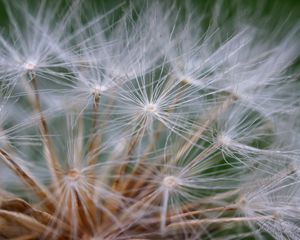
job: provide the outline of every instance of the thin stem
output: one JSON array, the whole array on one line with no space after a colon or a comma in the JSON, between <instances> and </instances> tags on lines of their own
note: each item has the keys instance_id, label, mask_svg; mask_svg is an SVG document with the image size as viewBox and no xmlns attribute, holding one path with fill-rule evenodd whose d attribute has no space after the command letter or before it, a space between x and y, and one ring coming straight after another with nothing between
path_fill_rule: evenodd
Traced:
<instances>
[{"instance_id":1,"label":"thin stem","mask_svg":"<svg viewBox=\"0 0 300 240\"><path fill-rule=\"evenodd\" d=\"M181 231L185 229L185 231L187 227L200 227L201 225L214 224L222 224L238 222L257 221L274 220L276 216L270 215L266 216L252 217L233 217L209 219L191 220L174 223L171 224L167 226L166 231L168 232Z\"/></svg>"},{"instance_id":2,"label":"thin stem","mask_svg":"<svg viewBox=\"0 0 300 240\"><path fill-rule=\"evenodd\" d=\"M128 192L128 190L134 190L140 186L144 184L144 180L136 181L135 177L136 178L138 178L138 176L143 176L143 180L144 178L150 175L146 173L150 171L145 171L146 169L143 170L142 167L143 166L148 154L154 149L156 142L157 141L158 141L161 131L164 125L160 123L157 130L151 140L149 144L140 158L138 159L136 164L131 172L131 175L135 178L131 179L125 183L123 188L125 192ZM159 156L156 158L159 159Z\"/></svg>"},{"instance_id":3,"label":"thin stem","mask_svg":"<svg viewBox=\"0 0 300 240\"><path fill-rule=\"evenodd\" d=\"M5 210L0 210L0 217L2 217L19 225L35 233L43 234L44 232L48 231L49 227L42 224L33 218L21 213L7 211ZM52 232L53 234L53 230L52 228Z\"/></svg>"},{"instance_id":4,"label":"thin stem","mask_svg":"<svg viewBox=\"0 0 300 240\"><path fill-rule=\"evenodd\" d=\"M109 118L111 114L113 105L113 103L115 100L114 98L110 98L106 108L105 107L104 112L103 114L104 118L99 127L101 129L105 129L106 127L109 123ZM98 178L96 179L103 183L108 180L108 176L112 170L112 166L108 165L103 169L103 175L102 173L100 177L96 177ZM113 154L108 157L107 162L110 162L119 157L119 155L118 154L114 154L114 151ZM98 132L99 142L99 147L102 141L102 137L103 133L102 132Z\"/></svg>"},{"instance_id":5,"label":"thin stem","mask_svg":"<svg viewBox=\"0 0 300 240\"><path fill-rule=\"evenodd\" d=\"M127 154L126 159L125 157L124 163L120 165L118 169L116 170L116 174L117 178L114 181L112 185L112 189L115 190L122 192L123 192L125 186L121 185L120 184L120 183L127 168L128 164L128 163L132 158L132 156L140 140L144 134L145 131L144 122L141 123L142 127L140 128L139 128L136 134L134 134L129 143Z\"/></svg>"},{"instance_id":6,"label":"thin stem","mask_svg":"<svg viewBox=\"0 0 300 240\"><path fill-rule=\"evenodd\" d=\"M88 165L89 166L95 165L97 160L97 155L98 157L99 152L97 151L99 143L99 138L97 132L98 115L98 111L100 103L100 94L97 94L95 93L93 104L92 126L91 129L90 138L89 140L88 151L91 157L89 160Z\"/></svg>"},{"instance_id":7,"label":"thin stem","mask_svg":"<svg viewBox=\"0 0 300 240\"><path fill-rule=\"evenodd\" d=\"M55 184L58 184L59 180L61 179L62 169L56 154L50 138L49 136L49 132L47 123L44 115L42 109L40 101L36 78L35 74L32 73L31 84L31 88L29 92L29 99L34 109L39 115L39 127L42 138L44 149L44 153L47 161L48 167L52 176L53 180Z\"/></svg>"},{"instance_id":8,"label":"thin stem","mask_svg":"<svg viewBox=\"0 0 300 240\"><path fill-rule=\"evenodd\" d=\"M190 217L196 215L203 215L204 213L211 212L219 212L230 211L234 211L238 209L238 207L234 205L230 205L232 206L221 207L217 207L213 208L204 209L193 211L188 212L175 215L171 216L170 219L172 221L186 217Z\"/></svg>"},{"instance_id":9,"label":"thin stem","mask_svg":"<svg viewBox=\"0 0 300 240\"><path fill-rule=\"evenodd\" d=\"M93 107L92 124L89 142L88 149L88 153L90 157L88 161L88 166L90 167L89 174L90 176L89 181L91 185L95 185L94 184L96 180L96 171L95 167L99 153L100 138L97 132L98 114L100 102L100 93L95 93L94 96ZM93 189L91 194L93 195L94 193L94 189Z\"/></svg>"},{"instance_id":10,"label":"thin stem","mask_svg":"<svg viewBox=\"0 0 300 240\"><path fill-rule=\"evenodd\" d=\"M186 142L177 154L175 158L174 157L174 162L176 162L182 158L188 151L197 141L208 128L219 116L221 114L236 100L236 97L235 96L231 94L220 106L217 106L217 108L212 110L209 115L208 119L205 121L203 125L199 126L199 128L193 135L190 140L191 141Z\"/></svg>"},{"instance_id":11,"label":"thin stem","mask_svg":"<svg viewBox=\"0 0 300 240\"><path fill-rule=\"evenodd\" d=\"M65 223L46 212L42 211L40 211L34 208L24 200L17 198L12 198L14 199L10 199L1 201L0 209L3 210L16 212L20 213L25 214L33 218L39 222L52 228L56 228L59 226L60 229L62 229L67 232L69 231L69 226Z\"/></svg>"},{"instance_id":12,"label":"thin stem","mask_svg":"<svg viewBox=\"0 0 300 240\"><path fill-rule=\"evenodd\" d=\"M82 114L80 113L78 117L77 124L78 127L76 132L76 136L74 144L75 145L73 159L74 157L74 166L72 167L80 166L83 158L83 150L84 142L83 144L84 127L84 123Z\"/></svg>"},{"instance_id":13,"label":"thin stem","mask_svg":"<svg viewBox=\"0 0 300 240\"><path fill-rule=\"evenodd\" d=\"M125 182L124 186L124 190L123 193L125 196L134 198L138 193L139 195L139 189L146 185L147 181L153 173L153 169L150 167L147 169L144 165L144 168L140 167L143 165L140 165L139 168L130 174L132 178Z\"/></svg>"},{"instance_id":14,"label":"thin stem","mask_svg":"<svg viewBox=\"0 0 300 240\"><path fill-rule=\"evenodd\" d=\"M53 198L49 192L47 191L45 187L40 184L35 180L27 173L12 159L8 153L1 149L0 150L0 157L9 168L35 193L37 197L41 199L42 201L46 201L45 206L49 209L53 210L55 205Z\"/></svg>"},{"instance_id":15,"label":"thin stem","mask_svg":"<svg viewBox=\"0 0 300 240\"><path fill-rule=\"evenodd\" d=\"M165 231L167 219L168 207L169 196L169 192L168 190L164 190L162 196L162 201L161 212L160 229L160 230L163 234Z\"/></svg>"},{"instance_id":16,"label":"thin stem","mask_svg":"<svg viewBox=\"0 0 300 240\"><path fill-rule=\"evenodd\" d=\"M151 193L138 201L129 207L126 211L122 212L119 218L120 220L120 222L127 223L126 225L125 223L122 229L120 229L114 225L113 226L109 226L111 227L110 232L114 232L115 231L119 232L123 232L127 229L131 227L135 222L138 222L138 219L134 218L134 215L131 213L135 213L138 217L138 210L142 208L146 208L157 198L157 194L155 193Z\"/></svg>"},{"instance_id":17,"label":"thin stem","mask_svg":"<svg viewBox=\"0 0 300 240\"><path fill-rule=\"evenodd\" d=\"M184 167L181 171L181 174L185 174L183 173L188 172L198 164L204 159L211 155L212 154L218 149L220 145L219 143L215 143L210 146L203 151L196 157L185 166Z\"/></svg>"},{"instance_id":18,"label":"thin stem","mask_svg":"<svg viewBox=\"0 0 300 240\"><path fill-rule=\"evenodd\" d=\"M84 226L86 230L90 232L92 235L94 229L96 225L97 216L96 215L97 213L96 208L93 201L87 194L83 192L80 193L76 191L75 190L74 194L76 198L76 202L78 213L78 217Z\"/></svg>"},{"instance_id":19,"label":"thin stem","mask_svg":"<svg viewBox=\"0 0 300 240\"><path fill-rule=\"evenodd\" d=\"M203 198L200 200L196 202L191 202L184 204L181 206L186 212L190 211L194 211L191 209L196 209L200 207L201 206L210 204L214 202L214 201L218 202L227 198L230 198L239 193L239 189L236 189L225 192L216 194L216 195Z\"/></svg>"}]
</instances>

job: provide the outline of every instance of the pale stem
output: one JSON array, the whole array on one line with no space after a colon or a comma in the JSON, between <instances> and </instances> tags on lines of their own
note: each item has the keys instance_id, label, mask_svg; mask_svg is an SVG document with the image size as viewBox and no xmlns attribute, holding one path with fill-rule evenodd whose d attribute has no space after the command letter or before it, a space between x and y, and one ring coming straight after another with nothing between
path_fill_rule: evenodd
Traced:
<instances>
[{"instance_id":1,"label":"pale stem","mask_svg":"<svg viewBox=\"0 0 300 240\"><path fill-rule=\"evenodd\" d=\"M109 117L111 113L113 105L113 102L116 100L113 98L111 98L108 103L108 107L104 109L104 114L103 112L104 119L102 123L100 124L99 128L104 130L109 122ZM107 183L106 182L108 178L107 176L109 175L112 170L112 166L108 165L103 168L103 174L101 174L101 176L97 178L100 182L105 183ZM112 152L112 154L108 157L107 162L109 162L113 161L119 157L119 155L118 154L114 154L114 152ZM102 141L102 136L101 132L99 134L98 132L99 142L99 147Z\"/></svg>"},{"instance_id":2,"label":"pale stem","mask_svg":"<svg viewBox=\"0 0 300 240\"><path fill-rule=\"evenodd\" d=\"M203 151L196 157L185 166L184 167L181 172L183 174L190 171L188 170L196 166L204 159L206 158L217 150L220 145L219 143L214 143L216 144L213 144L209 147L207 148Z\"/></svg>"},{"instance_id":3,"label":"pale stem","mask_svg":"<svg viewBox=\"0 0 300 240\"><path fill-rule=\"evenodd\" d=\"M125 159L123 161L124 163L120 165L116 171L116 175L118 176L114 181L112 185L112 189L115 190L121 191L121 193L124 189L124 187L125 186L120 186L120 182L122 179L122 177L126 170L128 165L128 163L131 159L134 152L140 140L144 134L145 130L144 123L144 122L141 123L141 127L137 130L137 133L133 135L129 143L129 146L127 151L127 155Z\"/></svg>"},{"instance_id":4,"label":"pale stem","mask_svg":"<svg viewBox=\"0 0 300 240\"><path fill-rule=\"evenodd\" d=\"M182 158L188 151L197 141L208 128L220 115L221 114L236 100L236 97L232 95L230 95L228 99L227 99L219 106L218 106L209 113L209 117L204 123L201 127L200 125L199 128L193 135L190 140L186 142L177 154L174 160L172 161L176 162Z\"/></svg>"},{"instance_id":5,"label":"pale stem","mask_svg":"<svg viewBox=\"0 0 300 240\"><path fill-rule=\"evenodd\" d=\"M76 138L74 152L74 161L75 165L73 166L80 166L81 160L82 162L83 150L83 138L84 126L83 117L81 113L78 117L78 129L76 133L77 133Z\"/></svg>"},{"instance_id":6,"label":"pale stem","mask_svg":"<svg viewBox=\"0 0 300 240\"><path fill-rule=\"evenodd\" d=\"M91 157L88 163L88 166L91 166L96 164L97 157L99 153L99 151L97 151L98 147L99 138L98 137L97 130L98 116L98 112L100 101L100 95L96 95L94 96L93 107L92 124L89 142L88 149L88 151L91 156Z\"/></svg>"},{"instance_id":7,"label":"pale stem","mask_svg":"<svg viewBox=\"0 0 300 240\"><path fill-rule=\"evenodd\" d=\"M238 206L234 205L230 205L232 206L221 207L217 207L213 208L204 209L193 211L188 212L175 215L171 216L170 219L172 221L180 219L186 217L190 217L190 216L203 214L209 212L219 212L230 211L234 211L238 209Z\"/></svg>"},{"instance_id":8,"label":"pale stem","mask_svg":"<svg viewBox=\"0 0 300 240\"><path fill-rule=\"evenodd\" d=\"M92 126L90 135L88 149L88 153L90 156L90 158L88 162L88 166L90 167L90 171L89 175L90 175L89 181L91 185L95 185L94 184L96 180L96 171L95 167L99 153L100 138L97 132L98 114L100 102L100 94L96 93L95 94L94 96L93 107ZM92 191L92 195L94 194ZM94 191L94 190L95 189L91 190Z\"/></svg>"},{"instance_id":9,"label":"pale stem","mask_svg":"<svg viewBox=\"0 0 300 240\"><path fill-rule=\"evenodd\" d=\"M274 220L276 216L270 215L267 216L251 217L231 217L225 218L227 217L221 218L210 219L190 220L173 223L167 226L166 231L171 232L173 232L177 230L182 231L182 230L187 228L188 227L201 227L201 225L214 224L222 224L238 222L249 222L253 221L255 222L257 221Z\"/></svg>"},{"instance_id":10,"label":"pale stem","mask_svg":"<svg viewBox=\"0 0 300 240\"><path fill-rule=\"evenodd\" d=\"M207 205L212 203L215 201L220 202L218 201L223 200L225 199L233 196L239 193L239 189L235 189L223 193L219 193L213 196L206 197L201 199L201 201L187 203L183 205L182 206L183 209L186 209L186 211L191 211L188 209L192 209L199 208L199 206Z\"/></svg>"},{"instance_id":11,"label":"pale stem","mask_svg":"<svg viewBox=\"0 0 300 240\"><path fill-rule=\"evenodd\" d=\"M151 173L151 169L142 169L142 167L144 164L144 162L147 158L147 154L149 154L155 146L155 141L159 138L160 132L160 130L158 130L153 137L153 139L147 147L142 155L138 160L137 164L134 167L130 174L135 177L138 178L138 176L143 176L143 179L149 177L149 173ZM130 189L132 190L133 189L134 190L145 183L146 182L141 179L140 181L135 181L137 180L133 178L125 183L124 187L125 191ZM159 127L161 130L161 128L163 125L162 123ZM160 158L158 155L157 160Z\"/></svg>"},{"instance_id":12,"label":"pale stem","mask_svg":"<svg viewBox=\"0 0 300 240\"><path fill-rule=\"evenodd\" d=\"M29 99L34 109L39 115L39 127L41 134L43 142L44 149L44 153L47 160L48 167L52 176L54 183L57 185L60 179L61 179L62 169L56 154L50 138L49 135L48 126L44 115L42 111L39 95L37 86L36 77L37 76L33 75L31 81L31 87L30 91L28 88L29 94Z\"/></svg>"},{"instance_id":13,"label":"pale stem","mask_svg":"<svg viewBox=\"0 0 300 240\"><path fill-rule=\"evenodd\" d=\"M160 230L163 234L165 231L167 216L168 208L169 194L169 190L164 190L163 193L162 201L161 212Z\"/></svg>"}]
</instances>

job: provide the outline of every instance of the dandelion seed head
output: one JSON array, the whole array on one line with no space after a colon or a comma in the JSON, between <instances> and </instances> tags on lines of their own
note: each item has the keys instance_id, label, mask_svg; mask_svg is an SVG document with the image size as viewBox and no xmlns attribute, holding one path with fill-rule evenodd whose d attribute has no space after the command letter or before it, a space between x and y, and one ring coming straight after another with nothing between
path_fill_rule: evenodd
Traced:
<instances>
[{"instance_id":1,"label":"dandelion seed head","mask_svg":"<svg viewBox=\"0 0 300 240\"><path fill-rule=\"evenodd\" d=\"M98 96L102 94L104 92L108 90L108 87L105 85L95 84L92 88L92 94L96 96Z\"/></svg>"},{"instance_id":2,"label":"dandelion seed head","mask_svg":"<svg viewBox=\"0 0 300 240\"><path fill-rule=\"evenodd\" d=\"M232 142L232 139L228 136L224 134L220 134L217 139L218 143L220 143L222 145L226 146L230 146Z\"/></svg>"},{"instance_id":3,"label":"dandelion seed head","mask_svg":"<svg viewBox=\"0 0 300 240\"><path fill-rule=\"evenodd\" d=\"M69 183L73 183L73 184L77 182L81 179L82 175L78 169L74 168L70 169L67 173L66 178Z\"/></svg>"},{"instance_id":4,"label":"dandelion seed head","mask_svg":"<svg viewBox=\"0 0 300 240\"><path fill-rule=\"evenodd\" d=\"M33 61L28 61L24 63L23 66L26 71L33 71L36 67L36 63Z\"/></svg>"},{"instance_id":5,"label":"dandelion seed head","mask_svg":"<svg viewBox=\"0 0 300 240\"><path fill-rule=\"evenodd\" d=\"M0 126L0 147L2 147L6 146L9 142L8 136L6 134L4 130L3 132L3 130Z\"/></svg>"},{"instance_id":6,"label":"dandelion seed head","mask_svg":"<svg viewBox=\"0 0 300 240\"><path fill-rule=\"evenodd\" d=\"M180 181L181 182L179 178L169 175L171 176L165 176L163 179L162 184L165 189L169 190L173 190L180 185Z\"/></svg>"},{"instance_id":7,"label":"dandelion seed head","mask_svg":"<svg viewBox=\"0 0 300 240\"><path fill-rule=\"evenodd\" d=\"M145 112L150 114L154 114L158 113L158 105L155 103L150 103L152 102L148 103L144 106L144 110Z\"/></svg>"}]
</instances>

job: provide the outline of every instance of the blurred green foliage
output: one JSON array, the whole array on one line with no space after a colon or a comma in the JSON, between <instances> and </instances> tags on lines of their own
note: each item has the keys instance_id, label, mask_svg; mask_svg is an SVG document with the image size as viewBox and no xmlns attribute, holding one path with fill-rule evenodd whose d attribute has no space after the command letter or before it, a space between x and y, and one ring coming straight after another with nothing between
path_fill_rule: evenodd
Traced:
<instances>
[{"instance_id":1,"label":"blurred green foliage","mask_svg":"<svg viewBox=\"0 0 300 240\"><path fill-rule=\"evenodd\" d=\"M235 0L192 0L188 1L174 0L167 0L162 2L170 1L168 2L172 3L176 2L179 8L183 4L190 2L196 10L200 15L203 11L210 9L216 5L216 3L220 4L222 1L224 8L230 8L235 5L241 6L241 9L249 10L255 12L261 12L265 16L274 16L274 18L285 18L291 21L296 22L300 20L300 1L298 0ZM96 8L101 9L105 11L121 3L125 3L125 5L132 3L144 3L154 1L152 0L89 0L78 0L87 5L92 5ZM1 27L5 26L7 22L7 15L5 11L5 3L12 0L0 0L0 19ZM32 6L42 3L42 0L14 0L16 1L20 1L20 3L24 1L28 2ZM77 0L56 0L64 5L67 6L76 1Z\"/></svg>"}]
</instances>

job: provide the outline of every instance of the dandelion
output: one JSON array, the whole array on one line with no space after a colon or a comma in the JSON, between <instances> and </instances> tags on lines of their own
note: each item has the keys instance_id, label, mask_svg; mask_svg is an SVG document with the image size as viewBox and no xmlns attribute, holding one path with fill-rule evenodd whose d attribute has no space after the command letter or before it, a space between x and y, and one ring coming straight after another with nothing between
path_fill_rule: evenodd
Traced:
<instances>
[{"instance_id":1,"label":"dandelion","mask_svg":"<svg viewBox=\"0 0 300 240\"><path fill-rule=\"evenodd\" d=\"M10 25L1 32L0 43L0 239L7 239L187 239L300 239L299 172L299 147L300 127L298 121L300 109L297 61L299 57L299 27L295 24L278 24L275 30L265 28L272 20L242 9L233 1L227 10L225 3L219 2L198 14L191 2L181 3L181 9L177 8L177 3L152 1L123 3L107 11L102 11L88 2L75 1L67 7L61 2L50 3L43 1L34 4L26 1L20 3L4 3Z\"/></svg>"}]
</instances>

